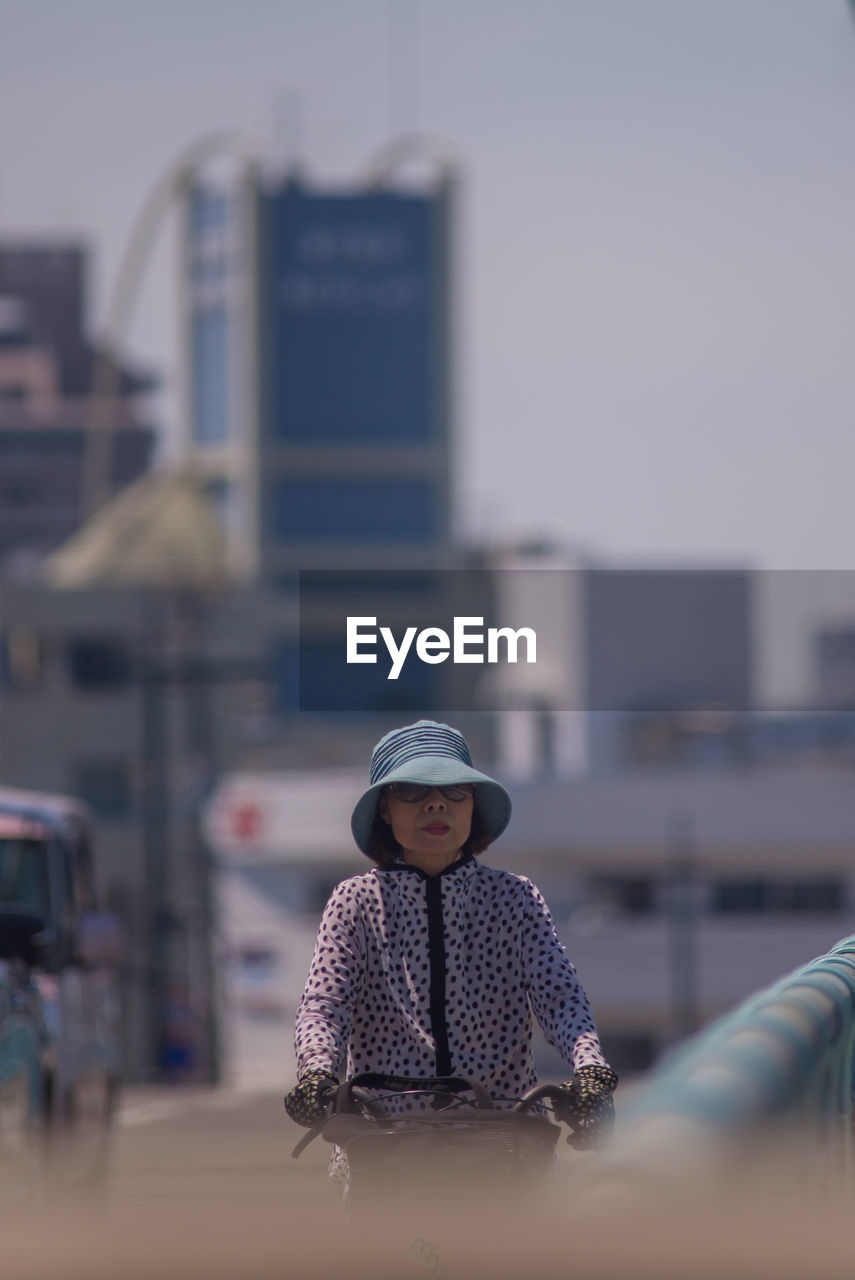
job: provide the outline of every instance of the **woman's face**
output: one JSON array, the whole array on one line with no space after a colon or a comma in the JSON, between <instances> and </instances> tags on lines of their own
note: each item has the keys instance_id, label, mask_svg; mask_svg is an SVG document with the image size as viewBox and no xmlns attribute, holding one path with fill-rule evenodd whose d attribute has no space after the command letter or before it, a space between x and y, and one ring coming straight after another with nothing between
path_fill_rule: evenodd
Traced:
<instances>
[{"instance_id":1,"label":"woman's face","mask_svg":"<svg viewBox=\"0 0 855 1280\"><path fill-rule=\"evenodd\" d=\"M471 788L467 787L462 799L450 799L437 788L433 788L423 799L414 802L401 799L397 794L394 784L383 791L378 807L381 818L390 823L394 837L404 853L407 860L419 863L424 860L446 864L453 861L470 835L473 810L473 797Z\"/></svg>"}]
</instances>

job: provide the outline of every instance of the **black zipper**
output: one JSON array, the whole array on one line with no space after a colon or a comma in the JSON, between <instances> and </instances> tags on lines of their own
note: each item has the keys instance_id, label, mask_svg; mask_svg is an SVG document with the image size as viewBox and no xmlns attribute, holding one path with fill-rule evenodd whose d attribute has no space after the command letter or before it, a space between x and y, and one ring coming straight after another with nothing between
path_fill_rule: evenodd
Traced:
<instances>
[{"instance_id":1,"label":"black zipper","mask_svg":"<svg viewBox=\"0 0 855 1280\"><path fill-rule=\"evenodd\" d=\"M431 1031L434 1039L436 1056L435 1073L438 1077L452 1075L452 1064L448 1038L448 1028L446 1016L446 957L441 882L444 875L453 874L467 863L474 860L472 854L466 854L433 877L421 869L401 861L388 865L384 870L409 871L418 875L426 882L426 896L428 927L428 943L430 978L430 1009ZM435 1099L433 1106L446 1104L440 1099Z\"/></svg>"},{"instance_id":2,"label":"black zipper","mask_svg":"<svg viewBox=\"0 0 855 1280\"><path fill-rule=\"evenodd\" d=\"M446 956L443 917L441 876L427 877L426 887L430 973L430 1010L431 1028L435 1043L436 1055L435 1075L440 1076L451 1075L452 1069L446 1015Z\"/></svg>"}]
</instances>

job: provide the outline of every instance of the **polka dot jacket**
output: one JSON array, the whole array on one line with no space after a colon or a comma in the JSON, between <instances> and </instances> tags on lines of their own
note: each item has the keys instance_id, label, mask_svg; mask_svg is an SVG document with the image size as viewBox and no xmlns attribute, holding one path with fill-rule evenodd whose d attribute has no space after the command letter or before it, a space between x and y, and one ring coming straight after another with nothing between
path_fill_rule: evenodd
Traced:
<instances>
[{"instance_id":1,"label":"polka dot jacket","mask_svg":"<svg viewBox=\"0 0 855 1280\"><path fill-rule=\"evenodd\" d=\"M528 878L489 867L465 854L435 877L401 861L345 880L336 887L327 902L296 1022L297 1075L315 1068L341 1078L363 1071L419 1076L459 1074L484 1085L500 1108L537 1082L532 1053L533 1013L547 1040L575 1070L587 1064L605 1065L590 1006L539 890ZM409 1111L429 1107L430 1097L389 1098L388 1110ZM346 1184L346 1162L336 1148L330 1171L336 1182Z\"/></svg>"}]
</instances>

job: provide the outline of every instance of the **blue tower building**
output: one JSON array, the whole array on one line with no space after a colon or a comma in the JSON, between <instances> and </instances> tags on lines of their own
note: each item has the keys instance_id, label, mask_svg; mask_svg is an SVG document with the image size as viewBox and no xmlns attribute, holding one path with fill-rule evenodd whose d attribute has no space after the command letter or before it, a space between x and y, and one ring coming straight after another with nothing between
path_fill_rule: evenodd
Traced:
<instances>
[{"instance_id":1,"label":"blue tower building","mask_svg":"<svg viewBox=\"0 0 855 1280\"><path fill-rule=\"evenodd\" d=\"M451 323L450 270L455 177L446 165L427 186L393 185L388 177L353 189L316 190L293 173L274 183L253 170L228 190L200 184L188 191L184 281L188 374L184 453L202 467L223 517L237 571L288 598L302 572L301 623L306 626L307 576L328 602L340 574L342 591L371 584L371 613L385 600L399 614L409 592L423 600L433 571L450 566ZM333 652L326 661L321 606L312 657L318 689L329 687L331 703L338 706ZM435 672L422 667L425 699ZM291 639L283 638L283 654L291 652Z\"/></svg>"}]
</instances>

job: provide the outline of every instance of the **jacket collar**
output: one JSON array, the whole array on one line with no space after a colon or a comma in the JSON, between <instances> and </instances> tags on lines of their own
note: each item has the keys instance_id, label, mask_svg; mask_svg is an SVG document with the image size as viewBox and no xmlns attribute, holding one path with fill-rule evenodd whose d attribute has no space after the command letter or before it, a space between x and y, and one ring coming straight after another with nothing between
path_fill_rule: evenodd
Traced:
<instances>
[{"instance_id":1,"label":"jacket collar","mask_svg":"<svg viewBox=\"0 0 855 1280\"><path fill-rule=\"evenodd\" d=\"M378 867L377 871L409 872L425 880L431 880L456 874L466 867L470 867L475 861L475 855L468 853L464 853L435 876L430 875L421 869L402 860L396 861L384 867Z\"/></svg>"}]
</instances>

